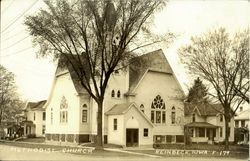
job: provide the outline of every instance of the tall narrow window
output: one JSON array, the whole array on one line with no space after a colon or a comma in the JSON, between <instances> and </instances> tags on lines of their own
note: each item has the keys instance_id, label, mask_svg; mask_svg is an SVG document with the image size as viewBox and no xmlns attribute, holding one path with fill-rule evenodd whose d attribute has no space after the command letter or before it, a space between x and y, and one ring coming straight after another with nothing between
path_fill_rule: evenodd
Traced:
<instances>
[{"instance_id":1,"label":"tall narrow window","mask_svg":"<svg viewBox=\"0 0 250 161\"><path fill-rule=\"evenodd\" d=\"M65 97L63 96L61 101L60 108L60 123L67 123L68 121L68 105Z\"/></svg>"},{"instance_id":2,"label":"tall narrow window","mask_svg":"<svg viewBox=\"0 0 250 161\"><path fill-rule=\"evenodd\" d=\"M144 105L142 103L140 106L140 110L144 113Z\"/></svg>"},{"instance_id":3,"label":"tall narrow window","mask_svg":"<svg viewBox=\"0 0 250 161\"><path fill-rule=\"evenodd\" d=\"M156 123L161 123L161 111L156 111Z\"/></svg>"},{"instance_id":4,"label":"tall narrow window","mask_svg":"<svg viewBox=\"0 0 250 161\"><path fill-rule=\"evenodd\" d=\"M44 122L46 119L46 113L44 111L42 114L43 118L42 116Z\"/></svg>"},{"instance_id":5,"label":"tall narrow window","mask_svg":"<svg viewBox=\"0 0 250 161\"><path fill-rule=\"evenodd\" d=\"M166 115L164 110L162 113L162 123L165 123L166 121Z\"/></svg>"},{"instance_id":6,"label":"tall narrow window","mask_svg":"<svg viewBox=\"0 0 250 161\"><path fill-rule=\"evenodd\" d=\"M117 98L120 98L120 94L121 94L119 89L117 93Z\"/></svg>"},{"instance_id":7,"label":"tall narrow window","mask_svg":"<svg viewBox=\"0 0 250 161\"><path fill-rule=\"evenodd\" d=\"M45 134L45 129L46 129L44 124L42 127L42 134Z\"/></svg>"},{"instance_id":8,"label":"tall narrow window","mask_svg":"<svg viewBox=\"0 0 250 161\"><path fill-rule=\"evenodd\" d=\"M51 124L53 124L53 108L51 108Z\"/></svg>"},{"instance_id":9,"label":"tall narrow window","mask_svg":"<svg viewBox=\"0 0 250 161\"><path fill-rule=\"evenodd\" d=\"M165 123L165 118L163 118L165 114L165 104L163 100L160 95L157 95L152 102L151 107L151 121L154 123Z\"/></svg>"},{"instance_id":10,"label":"tall narrow window","mask_svg":"<svg viewBox=\"0 0 250 161\"><path fill-rule=\"evenodd\" d=\"M114 130L117 130L117 120L118 119L114 118L114 123L113 121L114 125Z\"/></svg>"},{"instance_id":11,"label":"tall narrow window","mask_svg":"<svg viewBox=\"0 0 250 161\"><path fill-rule=\"evenodd\" d=\"M111 92L111 97L115 97L115 91L113 89Z\"/></svg>"},{"instance_id":12,"label":"tall narrow window","mask_svg":"<svg viewBox=\"0 0 250 161\"><path fill-rule=\"evenodd\" d=\"M154 122L154 111L151 111L151 120L153 124Z\"/></svg>"},{"instance_id":13,"label":"tall narrow window","mask_svg":"<svg viewBox=\"0 0 250 161\"><path fill-rule=\"evenodd\" d=\"M144 137L148 137L148 128L144 128Z\"/></svg>"},{"instance_id":14,"label":"tall narrow window","mask_svg":"<svg viewBox=\"0 0 250 161\"><path fill-rule=\"evenodd\" d=\"M35 118L33 118L35 122L36 116L34 111L34 116L33 117Z\"/></svg>"},{"instance_id":15,"label":"tall narrow window","mask_svg":"<svg viewBox=\"0 0 250 161\"><path fill-rule=\"evenodd\" d=\"M192 117L192 121L195 122L196 121L195 116L195 114L193 114Z\"/></svg>"},{"instance_id":16,"label":"tall narrow window","mask_svg":"<svg viewBox=\"0 0 250 161\"><path fill-rule=\"evenodd\" d=\"M174 124L176 123L176 118L175 120L176 116L175 107L173 105L172 109L171 118L172 122L171 120L172 124Z\"/></svg>"},{"instance_id":17,"label":"tall narrow window","mask_svg":"<svg viewBox=\"0 0 250 161\"><path fill-rule=\"evenodd\" d=\"M82 111L82 122L87 122L87 105L85 104L81 107L83 108Z\"/></svg>"}]
</instances>

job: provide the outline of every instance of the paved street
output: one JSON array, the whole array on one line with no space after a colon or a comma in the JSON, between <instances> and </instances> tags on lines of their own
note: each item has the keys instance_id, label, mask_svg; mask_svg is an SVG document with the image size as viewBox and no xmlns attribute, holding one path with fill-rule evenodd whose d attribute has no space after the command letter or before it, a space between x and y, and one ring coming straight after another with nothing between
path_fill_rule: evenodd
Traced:
<instances>
[{"instance_id":1,"label":"paved street","mask_svg":"<svg viewBox=\"0 0 250 161\"><path fill-rule=\"evenodd\" d=\"M215 160L222 161L236 161L241 159L229 158L200 158L194 157L196 158L187 157L189 158L175 157L163 157L159 158L147 157L143 157L138 155L138 157L132 156L129 154L125 157L109 156L105 156L105 158L98 156L94 156L94 154L84 155L79 155L75 154L65 153L61 151L60 152L56 151L50 151L47 149L43 149L43 151L34 149L32 149L17 147L6 145L0 145L0 159L3 160L83 160L87 161L90 160L90 161L94 160L98 161L102 160L107 161L118 160L127 161L134 160L138 161L143 160L157 160L178 161L217 161Z\"/></svg>"}]
</instances>

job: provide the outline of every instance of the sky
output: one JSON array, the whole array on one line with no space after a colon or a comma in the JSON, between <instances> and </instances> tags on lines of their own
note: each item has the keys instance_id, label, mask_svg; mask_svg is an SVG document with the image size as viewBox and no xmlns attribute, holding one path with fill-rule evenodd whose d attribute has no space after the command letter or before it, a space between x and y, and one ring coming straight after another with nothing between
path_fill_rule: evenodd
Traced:
<instances>
[{"instance_id":1,"label":"sky","mask_svg":"<svg viewBox=\"0 0 250 161\"><path fill-rule=\"evenodd\" d=\"M250 23L250 3L246 0L242 1L238 0L217 0L219 1L212 0L208 1L204 0L194 0L190 1L178 0L170 0L165 8L159 13L155 15L154 27L151 29L158 34L163 34L169 31L173 32L179 35L172 44L168 48L161 46L182 87L186 90L188 85L191 83L193 78L188 77L186 74L187 72L179 61L177 53L178 48L188 43L191 36L198 35L214 27L224 27L231 33L241 30L248 27ZM18 91L23 98L32 101L38 101L43 99L47 99L50 91L56 68L56 63L49 58L36 58L36 53L39 49L32 46L32 40L23 24L24 16L35 14L39 8L44 7L42 0L2 0L1 13L1 48L0 63L10 71L14 73L17 86L19 87Z\"/></svg>"}]
</instances>

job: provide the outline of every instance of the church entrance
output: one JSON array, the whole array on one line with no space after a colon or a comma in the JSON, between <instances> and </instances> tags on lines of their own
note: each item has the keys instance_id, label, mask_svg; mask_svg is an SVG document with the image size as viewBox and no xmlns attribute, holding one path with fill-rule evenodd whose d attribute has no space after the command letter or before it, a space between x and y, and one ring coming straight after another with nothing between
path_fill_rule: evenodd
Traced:
<instances>
[{"instance_id":1,"label":"church entrance","mask_svg":"<svg viewBox=\"0 0 250 161\"><path fill-rule=\"evenodd\" d=\"M126 129L126 146L129 147L133 147L138 146L139 139L138 138L138 134L139 130L137 129Z\"/></svg>"}]
</instances>

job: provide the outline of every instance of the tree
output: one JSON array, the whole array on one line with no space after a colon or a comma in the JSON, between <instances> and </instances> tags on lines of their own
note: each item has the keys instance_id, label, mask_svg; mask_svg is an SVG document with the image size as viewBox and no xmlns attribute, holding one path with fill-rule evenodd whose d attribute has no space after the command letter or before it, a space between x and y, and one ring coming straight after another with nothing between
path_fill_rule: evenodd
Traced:
<instances>
[{"instance_id":1,"label":"tree","mask_svg":"<svg viewBox=\"0 0 250 161\"><path fill-rule=\"evenodd\" d=\"M122 69L128 65L130 59L136 56L134 51L143 47L168 39L169 37L162 39L152 40L153 35L148 28L148 23L152 20L154 13L165 5L165 0L109 0L111 1L103 0L94 1L90 0L77 0L73 2L63 1L45 1L48 9L41 9L37 15L26 17L25 22L31 35L33 36L34 44L40 46L40 50L38 55L43 56L52 55L55 59L62 58L65 60L65 64L72 68L82 86L95 101L98 105L97 128L97 147L101 149L103 145L102 136L102 124L103 102L106 88L110 77L114 70ZM143 39L143 44L139 43L141 38L147 35L150 35L151 37Z\"/></svg>"},{"instance_id":2,"label":"tree","mask_svg":"<svg viewBox=\"0 0 250 161\"><path fill-rule=\"evenodd\" d=\"M245 95L248 90L243 90L244 85L243 80L242 69L242 64L249 58L248 54L249 50L249 31L247 30L236 34L230 37L229 33L223 28L213 30L209 31L199 36L193 37L191 39L191 44L183 47L179 49L178 53L180 56L182 62L189 70L190 74L198 76L204 80L209 84L212 89L208 91L209 96L214 100L221 103L223 107L224 111L222 113L225 119L226 134L225 141L225 148L228 148L228 144L229 132L228 124L229 120L233 117L240 104L245 100L240 97L235 89L236 86L239 91L243 91ZM243 70L250 70L247 68Z\"/></svg>"},{"instance_id":3,"label":"tree","mask_svg":"<svg viewBox=\"0 0 250 161\"><path fill-rule=\"evenodd\" d=\"M19 112L19 106L20 101L16 92L17 88L15 84L14 78L14 74L10 72L5 68L1 65L0 66L0 74L1 72L0 79L0 124L2 120L14 120L14 117L17 112Z\"/></svg>"},{"instance_id":4,"label":"tree","mask_svg":"<svg viewBox=\"0 0 250 161\"><path fill-rule=\"evenodd\" d=\"M198 104L196 103L205 102L203 103L207 102L207 94L208 90L207 88L202 82L199 77L198 78L194 80L194 84L193 85L189 90L186 100L186 102L193 103Z\"/></svg>"}]
</instances>

